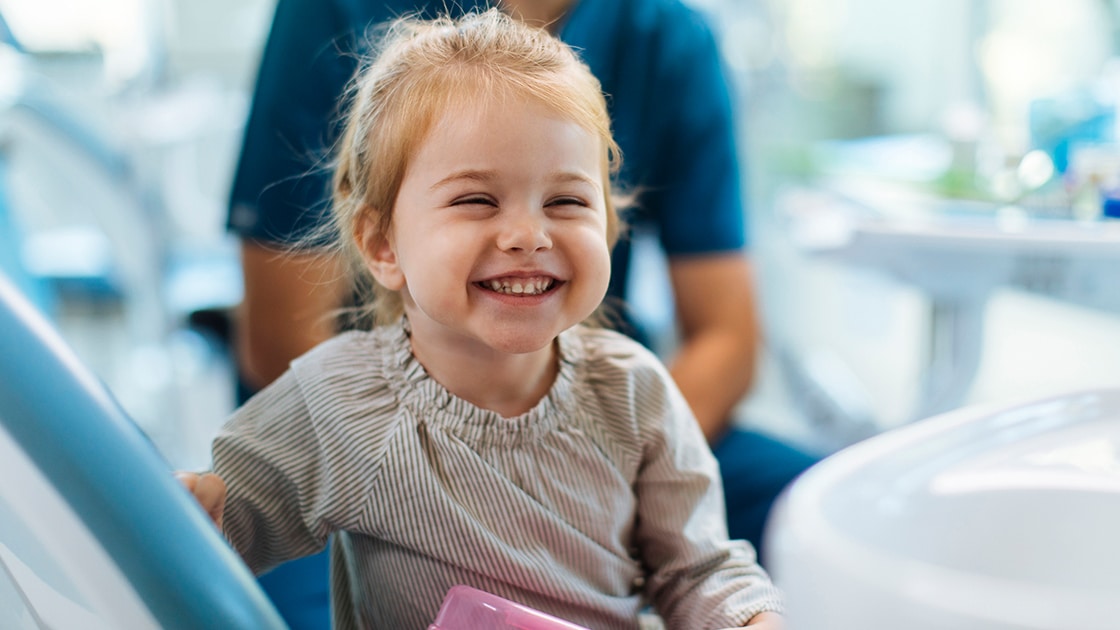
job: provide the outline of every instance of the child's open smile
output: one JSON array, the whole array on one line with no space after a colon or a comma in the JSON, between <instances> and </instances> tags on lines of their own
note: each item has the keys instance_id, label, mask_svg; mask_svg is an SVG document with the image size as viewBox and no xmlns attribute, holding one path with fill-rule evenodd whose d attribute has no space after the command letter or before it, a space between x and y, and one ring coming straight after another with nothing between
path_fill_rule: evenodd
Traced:
<instances>
[{"instance_id":1,"label":"child's open smile","mask_svg":"<svg viewBox=\"0 0 1120 630\"><path fill-rule=\"evenodd\" d=\"M485 289L508 295L523 297L537 296L547 293L559 285L554 278L543 276L534 276L530 275L525 277L507 277L481 281L476 284Z\"/></svg>"}]
</instances>

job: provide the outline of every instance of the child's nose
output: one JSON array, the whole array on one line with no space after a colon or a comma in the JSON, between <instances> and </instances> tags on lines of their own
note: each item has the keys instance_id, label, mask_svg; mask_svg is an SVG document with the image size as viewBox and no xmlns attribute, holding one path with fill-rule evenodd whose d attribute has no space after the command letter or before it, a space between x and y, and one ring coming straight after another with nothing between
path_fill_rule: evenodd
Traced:
<instances>
[{"instance_id":1,"label":"child's nose","mask_svg":"<svg viewBox=\"0 0 1120 630\"><path fill-rule=\"evenodd\" d=\"M546 223L546 218L534 212L516 212L508 215L504 218L498 241L499 248L505 251L513 251L528 252L551 248L552 242Z\"/></svg>"}]
</instances>

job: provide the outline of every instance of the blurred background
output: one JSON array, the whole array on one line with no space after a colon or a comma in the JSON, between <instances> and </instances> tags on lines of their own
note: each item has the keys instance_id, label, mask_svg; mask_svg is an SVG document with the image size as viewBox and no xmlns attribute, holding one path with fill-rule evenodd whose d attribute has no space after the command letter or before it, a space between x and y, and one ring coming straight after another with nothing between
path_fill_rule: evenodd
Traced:
<instances>
[{"instance_id":1,"label":"blurred background","mask_svg":"<svg viewBox=\"0 0 1120 630\"><path fill-rule=\"evenodd\" d=\"M1119 196L1120 8L1109 0L691 0L714 18L737 87L749 181L751 238L768 340L758 388L743 404L742 421L830 451L885 429L963 405L1003 403L1120 382L1120 282L1113 271L1120 257ZM234 307L241 292L235 241L224 231L227 196L260 52L272 17L273 0L0 0L0 267L23 287L177 469L206 466L210 436L234 406L232 369L210 314ZM640 239L640 310L664 351L671 351L674 324L656 250Z\"/></svg>"}]
</instances>

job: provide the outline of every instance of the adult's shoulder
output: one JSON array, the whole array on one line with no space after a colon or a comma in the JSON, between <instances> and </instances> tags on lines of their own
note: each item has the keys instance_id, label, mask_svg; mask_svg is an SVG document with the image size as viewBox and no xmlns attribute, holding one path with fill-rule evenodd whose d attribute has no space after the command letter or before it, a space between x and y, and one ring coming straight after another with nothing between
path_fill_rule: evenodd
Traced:
<instances>
[{"instance_id":1,"label":"adult's shoulder","mask_svg":"<svg viewBox=\"0 0 1120 630\"><path fill-rule=\"evenodd\" d=\"M707 46L712 38L712 28L708 17L699 9L680 0L619 0L624 6L624 20L634 32L657 38L669 48L665 52L666 56L681 50Z\"/></svg>"},{"instance_id":2,"label":"adult's shoulder","mask_svg":"<svg viewBox=\"0 0 1120 630\"><path fill-rule=\"evenodd\" d=\"M381 22L386 22L405 17L417 17L429 19L447 14L457 15L474 10L482 10L487 4L486 0L458 0L454 2L425 2L414 0L331 0L339 13L347 18L350 23L360 29L369 27ZM312 4L318 4L321 0L300 0Z\"/></svg>"},{"instance_id":3,"label":"adult's shoulder","mask_svg":"<svg viewBox=\"0 0 1120 630\"><path fill-rule=\"evenodd\" d=\"M705 47L712 38L710 23L700 10L679 0L579 0L561 32L563 38L580 49L587 49L593 57L628 57L633 54L670 56L684 47L692 48Z\"/></svg>"}]
</instances>

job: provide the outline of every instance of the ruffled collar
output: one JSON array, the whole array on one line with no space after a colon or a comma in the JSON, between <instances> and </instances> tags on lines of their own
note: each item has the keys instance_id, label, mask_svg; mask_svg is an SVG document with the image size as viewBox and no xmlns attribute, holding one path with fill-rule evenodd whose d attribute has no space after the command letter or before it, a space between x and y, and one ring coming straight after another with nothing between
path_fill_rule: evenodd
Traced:
<instances>
[{"instance_id":1,"label":"ruffled collar","mask_svg":"<svg viewBox=\"0 0 1120 630\"><path fill-rule=\"evenodd\" d=\"M375 329L381 351L388 360L387 377L393 386L401 403L414 414L417 422L442 427L471 445L505 447L535 442L575 417L576 409L574 390L577 368L583 357L582 345L575 329L566 330L558 337L559 367L556 379L545 396L530 410L516 417L506 418L496 412L481 408L453 394L430 376L411 351L407 319L402 318L399 324Z\"/></svg>"}]
</instances>

